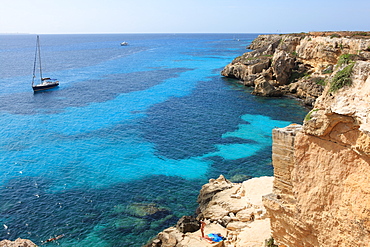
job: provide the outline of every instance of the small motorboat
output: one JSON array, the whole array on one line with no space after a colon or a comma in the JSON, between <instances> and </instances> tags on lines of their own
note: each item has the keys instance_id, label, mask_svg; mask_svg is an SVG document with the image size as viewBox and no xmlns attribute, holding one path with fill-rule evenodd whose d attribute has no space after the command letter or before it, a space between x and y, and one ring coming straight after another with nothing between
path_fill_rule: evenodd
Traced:
<instances>
[{"instance_id":1,"label":"small motorboat","mask_svg":"<svg viewBox=\"0 0 370 247\"><path fill-rule=\"evenodd\" d=\"M124 42L126 41L123 42L119 45L123 46L127 46L128 44L128 42Z\"/></svg>"}]
</instances>

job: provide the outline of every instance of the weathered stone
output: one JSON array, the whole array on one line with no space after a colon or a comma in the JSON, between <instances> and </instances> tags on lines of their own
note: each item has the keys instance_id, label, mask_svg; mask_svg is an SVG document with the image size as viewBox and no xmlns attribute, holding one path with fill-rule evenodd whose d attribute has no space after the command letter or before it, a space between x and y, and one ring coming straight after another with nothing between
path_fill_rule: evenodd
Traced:
<instances>
[{"instance_id":1,"label":"weathered stone","mask_svg":"<svg viewBox=\"0 0 370 247\"><path fill-rule=\"evenodd\" d=\"M268 50L268 47L272 46L272 49L270 50L275 50L276 48L279 44L282 37L279 35L259 35L257 39L253 40L251 44L246 48L248 49L255 50L263 48L267 48Z\"/></svg>"},{"instance_id":2,"label":"weathered stone","mask_svg":"<svg viewBox=\"0 0 370 247\"><path fill-rule=\"evenodd\" d=\"M220 175L220 177L216 179L210 179L208 184L203 185L199 195L197 201L199 204L199 209L202 211L206 208L213 197L213 196L219 192L233 187L232 183L226 179L225 179L223 175Z\"/></svg>"},{"instance_id":3,"label":"weathered stone","mask_svg":"<svg viewBox=\"0 0 370 247\"><path fill-rule=\"evenodd\" d=\"M275 52L275 53L272 60L272 65L275 77L276 77L276 81L278 82L278 85L283 85L288 84L290 76L291 76L292 70L295 65L295 59L289 54L284 50L279 50Z\"/></svg>"},{"instance_id":4,"label":"weathered stone","mask_svg":"<svg viewBox=\"0 0 370 247\"><path fill-rule=\"evenodd\" d=\"M247 227L248 225L246 223L239 221L234 221L230 222L227 226L227 229L233 231L240 231L242 229Z\"/></svg>"},{"instance_id":5,"label":"weathered stone","mask_svg":"<svg viewBox=\"0 0 370 247\"><path fill-rule=\"evenodd\" d=\"M161 242L161 246L164 247L171 247L176 246L177 242L176 235L171 233L173 232L171 231L166 230L168 232L164 231L158 234L158 238Z\"/></svg>"},{"instance_id":6,"label":"weathered stone","mask_svg":"<svg viewBox=\"0 0 370 247\"><path fill-rule=\"evenodd\" d=\"M27 239L23 239L19 238L14 241L6 240L4 240L0 241L0 247L36 247L38 246L31 241Z\"/></svg>"},{"instance_id":7,"label":"weathered stone","mask_svg":"<svg viewBox=\"0 0 370 247\"><path fill-rule=\"evenodd\" d=\"M246 208L248 209L244 209L237 212L236 217L237 217L239 221L244 222L246 222L253 221L255 216L254 217L255 212L254 208Z\"/></svg>"},{"instance_id":8,"label":"weathered stone","mask_svg":"<svg viewBox=\"0 0 370 247\"><path fill-rule=\"evenodd\" d=\"M275 97L279 97L283 95L282 91L281 91L273 86L266 80L263 78L258 78L255 82L255 87L253 93L255 95L264 96Z\"/></svg>"},{"instance_id":9,"label":"weathered stone","mask_svg":"<svg viewBox=\"0 0 370 247\"><path fill-rule=\"evenodd\" d=\"M194 232L200 229L200 224L198 220L192 216L184 216L179 219L179 220L176 227L180 232L185 233L190 232Z\"/></svg>"}]
</instances>

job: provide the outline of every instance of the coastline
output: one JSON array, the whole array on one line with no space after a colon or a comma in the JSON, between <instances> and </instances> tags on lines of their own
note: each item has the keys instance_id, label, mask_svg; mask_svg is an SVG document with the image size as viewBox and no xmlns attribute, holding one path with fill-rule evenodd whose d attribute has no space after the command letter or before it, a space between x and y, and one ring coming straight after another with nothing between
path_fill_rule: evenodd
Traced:
<instances>
[{"instance_id":1,"label":"coastline","mask_svg":"<svg viewBox=\"0 0 370 247\"><path fill-rule=\"evenodd\" d=\"M312 57L305 58L306 64L312 67L309 81L318 83L311 79L325 77L322 95L314 99L314 110L307 115L303 127L293 134L290 129L274 131L276 133L285 133L280 143L281 151L273 150L275 156L287 153L291 156L281 162L280 178L275 175L274 189L265 196L269 209L264 208L251 212L246 209L260 206L245 203L248 189L243 184L233 184L222 177L210 180L208 184L204 185L198 199L199 205L197 216L191 223L199 226L199 220L203 220L207 223L206 232L221 232L228 239L223 243L236 245L248 237L240 233L252 229L252 224L266 219L266 211L270 212L273 237L281 244L291 247L294 241L306 241L308 246L319 246L319 242L328 246L347 246L357 240L351 239L351 231L345 231L348 223L364 244L367 240L364 234L368 228L366 215L362 214L368 210L368 195L359 193L368 189L367 168L369 161L369 131L368 82L369 68L367 59L369 53L367 40L352 39L344 38L344 41L336 37L315 37L304 41L313 45L319 40L338 45L338 49L347 52L354 51L353 44L361 44L364 48L347 63L354 64L352 75L353 85L347 85L334 91L330 91L331 81L347 64L341 66L337 63L344 54L314 62ZM192 232L183 232L177 228L167 228L152 241L153 246L167 246L159 244L168 241L168 246L185 241L198 241L199 229ZM282 86L270 85L278 78L270 64L268 69L262 70L267 79L261 84L273 86L273 90L287 88L292 90L292 85L298 85L295 89L298 93L302 88L298 83L304 84L306 77ZM349 211L345 200L349 200L354 197L361 198L362 203ZM348 235L342 236L329 236L325 230L333 228ZM338 207L327 203L327 194L331 194L341 211L335 211ZM342 218L345 211L354 213L350 216L357 220L350 223L346 217ZM295 61L302 61L307 51L301 51ZM309 231L313 226L322 229L318 234ZM315 205L320 205L320 211L312 206L311 200L315 201ZM321 217L321 215L337 215L330 218ZM244 201L242 207L238 207L238 201ZM320 162L316 162L312 157L321 158ZM334 69L326 75L328 68ZM274 60L275 53L268 59ZM322 53L315 53L315 56L322 56ZM267 194L259 193L259 198ZM350 192L342 195L343 190ZM303 164L296 160L304 160ZM315 217L313 221L309 213ZM275 171L278 170L274 161ZM286 56L288 61L291 54ZM247 235L254 235L253 231ZM342 44L346 41L347 47ZM310 193L310 197L304 196ZM257 244L263 244L262 240ZM296 229L297 224L301 227Z\"/></svg>"},{"instance_id":2,"label":"coastline","mask_svg":"<svg viewBox=\"0 0 370 247\"><path fill-rule=\"evenodd\" d=\"M313 109L305 118L303 126L294 124L273 131L273 154L274 176L271 180L271 193L261 193L257 196L263 198L262 213L250 214L246 217L237 217L241 211L235 210L239 206L236 202L222 196L232 190L233 186L221 189L205 198L207 202L203 206L202 199L205 187L215 187L215 180L217 185L228 184L222 176L204 185L198 198L199 207L196 220L204 220L208 222L209 230L219 232L228 238L220 244L203 245L196 238L199 234L199 229L193 233L181 232L174 227L165 230L145 247L177 246L265 246L270 233L272 237L269 243L282 246L365 246L369 241L369 221L368 214L370 198L368 193L369 183L358 170L369 175L368 164L370 163L369 110L368 83L370 52L369 32L356 33L348 32L325 32L321 33L277 35L262 35L252 42L250 49L256 49L237 58L222 71L222 75L240 80L241 84L254 87L253 94L271 97L291 95L301 99ZM256 228L257 232L267 231L263 238L253 233L252 223L265 218L267 214L270 222L261 228ZM354 69L347 76L350 83L338 86L336 79L348 68ZM247 194L245 190L239 195L236 190L227 196L240 199ZM354 197L360 198L353 208L347 201ZM230 211L220 213L218 209L228 207ZM242 234L246 229L251 230L247 235ZM191 238L195 241L188 245Z\"/></svg>"},{"instance_id":3,"label":"coastline","mask_svg":"<svg viewBox=\"0 0 370 247\"><path fill-rule=\"evenodd\" d=\"M285 95L290 95L303 101L305 105L312 107L319 96L323 93L325 86L329 81L338 71L337 64L341 56L346 56L346 54L354 54L356 60L366 60L370 58L370 54L368 48L370 45L369 32L309 32L311 33L259 35L247 48L251 50L236 58L220 72L223 76L237 79L241 84L254 88L253 94L261 96L274 97L279 97Z\"/></svg>"}]
</instances>

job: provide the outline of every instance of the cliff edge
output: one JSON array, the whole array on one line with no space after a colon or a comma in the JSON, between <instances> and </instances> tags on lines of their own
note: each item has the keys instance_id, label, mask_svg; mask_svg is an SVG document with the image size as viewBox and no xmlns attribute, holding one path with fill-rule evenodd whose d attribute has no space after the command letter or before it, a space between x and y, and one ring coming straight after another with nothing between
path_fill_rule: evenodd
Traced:
<instances>
[{"instance_id":1,"label":"cliff edge","mask_svg":"<svg viewBox=\"0 0 370 247\"><path fill-rule=\"evenodd\" d=\"M252 50L233 60L230 64L225 67L221 73L224 76L237 79L244 85L254 87L253 94L264 96L273 96L292 95L302 99L307 105L312 106L317 98L322 94L329 78L335 76L339 71L338 66L345 57L352 56L352 59L366 61L370 59L370 32L313 32L309 33L276 35L261 35L256 38L248 48Z\"/></svg>"},{"instance_id":2,"label":"cliff edge","mask_svg":"<svg viewBox=\"0 0 370 247\"><path fill-rule=\"evenodd\" d=\"M273 161L275 177L273 193L264 197L264 204L270 216L273 237L280 246L370 246L370 63L367 58L369 48L367 39L342 39L323 37L310 38L304 37L296 48L303 60L312 64L312 68L324 67L337 61L330 76L326 80L326 84L323 91L306 117L303 126L295 125L273 130ZM312 46L312 40L328 45L323 57L318 57L313 60L321 46L316 47ZM347 49L347 55L340 53L333 55L336 48Z\"/></svg>"}]
</instances>

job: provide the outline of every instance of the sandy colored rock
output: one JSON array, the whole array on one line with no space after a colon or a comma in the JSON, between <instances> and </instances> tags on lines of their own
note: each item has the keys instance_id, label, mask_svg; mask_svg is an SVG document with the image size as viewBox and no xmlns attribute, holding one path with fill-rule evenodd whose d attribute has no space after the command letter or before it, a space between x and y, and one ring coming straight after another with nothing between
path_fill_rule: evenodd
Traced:
<instances>
[{"instance_id":1,"label":"sandy colored rock","mask_svg":"<svg viewBox=\"0 0 370 247\"><path fill-rule=\"evenodd\" d=\"M271 220L272 235L280 246L303 246L312 247L323 246L327 247L348 246L370 246L370 149L369 123L370 83L370 62L364 61L357 61L351 75L352 85L344 87L335 92L330 92L328 86L325 89L323 95L319 97L313 109L306 118L303 127L297 127L293 132L290 126L273 131L273 161L275 178L273 193L264 197L264 203Z\"/></svg>"},{"instance_id":2,"label":"sandy colored rock","mask_svg":"<svg viewBox=\"0 0 370 247\"><path fill-rule=\"evenodd\" d=\"M218 178L210 180L208 184L204 185L200 193L199 198L207 198L208 203L204 204L198 216L206 223L204 230L205 235L212 233L219 233L227 239L219 243L211 243L206 240L201 238L201 230L190 232L183 234L174 227L169 228L158 234L156 239L146 246L149 247L172 246L177 247L219 246L230 247L263 246L266 239L269 239L271 235L269 219L261 216L266 215L266 211L263 205L262 199L262 195L268 194L272 192L273 177L263 177L250 179L241 183L231 183L222 176ZM219 190L222 186L223 190ZM201 203L205 202L201 199Z\"/></svg>"},{"instance_id":3,"label":"sandy colored rock","mask_svg":"<svg viewBox=\"0 0 370 247\"><path fill-rule=\"evenodd\" d=\"M14 240L16 241L4 240L0 241L0 247L36 247L38 246L31 241L32 240L18 238L18 239Z\"/></svg>"},{"instance_id":4,"label":"sandy colored rock","mask_svg":"<svg viewBox=\"0 0 370 247\"><path fill-rule=\"evenodd\" d=\"M261 35L256 38L248 48L254 50L234 59L230 64L226 66L221 73L224 76L238 79L243 84L247 86L251 86L255 88L253 93L257 95L273 97L285 94L293 95L302 99L305 104L313 106L317 98L323 93L324 87L338 71L337 63L341 56L347 54L353 54L357 61L366 61L370 60L370 40L368 36L362 36L352 32L320 32L293 34L273 35ZM366 68L362 67L362 72L356 74L364 76L368 75ZM360 68L354 68L355 71Z\"/></svg>"}]
</instances>

